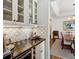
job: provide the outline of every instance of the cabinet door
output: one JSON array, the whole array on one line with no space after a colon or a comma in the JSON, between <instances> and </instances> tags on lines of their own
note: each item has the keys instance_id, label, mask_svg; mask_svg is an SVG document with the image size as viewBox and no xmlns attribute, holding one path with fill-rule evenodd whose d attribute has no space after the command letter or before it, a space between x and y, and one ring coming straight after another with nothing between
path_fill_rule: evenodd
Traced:
<instances>
[{"instance_id":1,"label":"cabinet door","mask_svg":"<svg viewBox=\"0 0 79 59\"><path fill-rule=\"evenodd\" d=\"M33 23L36 24L37 24L37 1L34 1L33 4Z\"/></svg>"},{"instance_id":2,"label":"cabinet door","mask_svg":"<svg viewBox=\"0 0 79 59\"><path fill-rule=\"evenodd\" d=\"M36 59L41 59L40 50L40 45L37 45L36 48L35 53L36 51L36 56L35 54Z\"/></svg>"},{"instance_id":3,"label":"cabinet door","mask_svg":"<svg viewBox=\"0 0 79 59\"><path fill-rule=\"evenodd\" d=\"M43 40L43 42L36 46L36 59L45 59L45 42Z\"/></svg>"},{"instance_id":4,"label":"cabinet door","mask_svg":"<svg viewBox=\"0 0 79 59\"><path fill-rule=\"evenodd\" d=\"M18 7L17 9L18 4L18 0L12 0L12 19L13 21L17 21L18 20L17 16L18 12Z\"/></svg>"},{"instance_id":5,"label":"cabinet door","mask_svg":"<svg viewBox=\"0 0 79 59\"><path fill-rule=\"evenodd\" d=\"M37 0L29 0L29 24L37 24Z\"/></svg>"},{"instance_id":6,"label":"cabinet door","mask_svg":"<svg viewBox=\"0 0 79 59\"><path fill-rule=\"evenodd\" d=\"M40 45L40 51L41 59L45 59L45 42L43 41Z\"/></svg>"},{"instance_id":7,"label":"cabinet door","mask_svg":"<svg viewBox=\"0 0 79 59\"><path fill-rule=\"evenodd\" d=\"M33 0L29 0L29 24L33 24Z\"/></svg>"},{"instance_id":8,"label":"cabinet door","mask_svg":"<svg viewBox=\"0 0 79 59\"><path fill-rule=\"evenodd\" d=\"M18 9L18 18L17 22L24 22L24 0L18 0L18 7L17 5Z\"/></svg>"},{"instance_id":9,"label":"cabinet door","mask_svg":"<svg viewBox=\"0 0 79 59\"><path fill-rule=\"evenodd\" d=\"M13 21L12 20L12 0L3 0L3 20Z\"/></svg>"}]
</instances>

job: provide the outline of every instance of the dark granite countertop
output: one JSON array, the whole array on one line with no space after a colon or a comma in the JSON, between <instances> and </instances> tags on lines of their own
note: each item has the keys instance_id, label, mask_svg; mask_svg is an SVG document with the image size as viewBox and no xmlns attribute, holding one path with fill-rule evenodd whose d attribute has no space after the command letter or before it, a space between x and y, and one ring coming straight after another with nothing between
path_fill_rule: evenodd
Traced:
<instances>
[{"instance_id":1,"label":"dark granite countertop","mask_svg":"<svg viewBox=\"0 0 79 59\"><path fill-rule=\"evenodd\" d=\"M6 50L3 54L4 59L5 57L11 54L10 50L6 49Z\"/></svg>"},{"instance_id":2,"label":"dark granite countertop","mask_svg":"<svg viewBox=\"0 0 79 59\"><path fill-rule=\"evenodd\" d=\"M14 58L19 56L19 55L23 53L29 49L33 48L34 47L44 41L46 39L41 38L38 40L29 40L31 39L27 40L28 39L20 41L15 43L15 46L13 56Z\"/></svg>"}]
</instances>

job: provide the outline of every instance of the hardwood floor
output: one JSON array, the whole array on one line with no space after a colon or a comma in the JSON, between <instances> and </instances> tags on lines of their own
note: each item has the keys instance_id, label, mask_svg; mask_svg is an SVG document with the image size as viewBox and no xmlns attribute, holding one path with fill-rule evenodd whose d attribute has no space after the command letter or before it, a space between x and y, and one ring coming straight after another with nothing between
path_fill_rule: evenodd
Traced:
<instances>
[{"instance_id":1,"label":"hardwood floor","mask_svg":"<svg viewBox=\"0 0 79 59\"><path fill-rule=\"evenodd\" d=\"M56 56L51 55L50 58L51 59L63 59L63 58Z\"/></svg>"}]
</instances>

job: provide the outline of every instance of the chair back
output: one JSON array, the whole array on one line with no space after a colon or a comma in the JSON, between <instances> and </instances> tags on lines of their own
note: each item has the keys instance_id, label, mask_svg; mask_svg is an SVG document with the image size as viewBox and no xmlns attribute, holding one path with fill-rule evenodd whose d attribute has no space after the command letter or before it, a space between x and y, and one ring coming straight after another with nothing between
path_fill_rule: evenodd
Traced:
<instances>
[{"instance_id":1,"label":"chair back","mask_svg":"<svg viewBox=\"0 0 79 59\"><path fill-rule=\"evenodd\" d=\"M59 32L57 31L53 31L53 38L58 38L59 40L59 33L58 35Z\"/></svg>"}]
</instances>

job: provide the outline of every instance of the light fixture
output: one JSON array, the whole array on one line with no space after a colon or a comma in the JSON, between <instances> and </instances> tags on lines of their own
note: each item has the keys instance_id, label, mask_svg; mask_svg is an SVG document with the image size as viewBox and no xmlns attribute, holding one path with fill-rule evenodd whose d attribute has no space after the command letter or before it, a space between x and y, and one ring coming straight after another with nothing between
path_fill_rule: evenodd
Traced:
<instances>
[{"instance_id":1,"label":"light fixture","mask_svg":"<svg viewBox=\"0 0 79 59\"><path fill-rule=\"evenodd\" d=\"M72 19L75 20L75 16L73 16Z\"/></svg>"},{"instance_id":2,"label":"light fixture","mask_svg":"<svg viewBox=\"0 0 79 59\"><path fill-rule=\"evenodd\" d=\"M69 18L68 16L68 20L71 20L70 16Z\"/></svg>"},{"instance_id":3,"label":"light fixture","mask_svg":"<svg viewBox=\"0 0 79 59\"><path fill-rule=\"evenodd\" d=\"M75 3L72 5L75 6Z\"/></svg>"}]
</instances>

